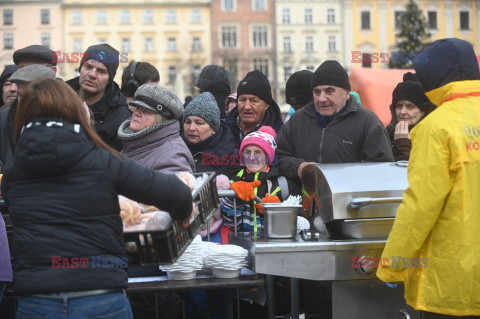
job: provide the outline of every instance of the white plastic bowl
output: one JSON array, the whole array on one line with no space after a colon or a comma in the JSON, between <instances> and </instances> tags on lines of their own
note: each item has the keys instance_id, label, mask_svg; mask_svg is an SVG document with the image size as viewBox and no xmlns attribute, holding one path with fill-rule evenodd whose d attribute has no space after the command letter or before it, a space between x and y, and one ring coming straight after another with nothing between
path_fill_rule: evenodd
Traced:
<instances>
[{"instance_id":1,"label":"white plastic bowl","mask_svg":"<svg viewBox=\"0 0 480 319\"><path fill-rule=\"evenodd\" d=\"M187 280L194 279L196 276L197 270L189 272L175 271L167 271L167 276L172 280Z\"/></svg>"},{"instance_id":2,"label":"white plastic bowl","mask_svg":"<svg viewBox=\"0 0 480 319\"><path fill-rule=\"evenodd\" d=\"M212 272L212 275L217 278L235 278L240 276L241 270L241 269L230 270L219 268L211 268Z\"/></svg>"}]
</instances>

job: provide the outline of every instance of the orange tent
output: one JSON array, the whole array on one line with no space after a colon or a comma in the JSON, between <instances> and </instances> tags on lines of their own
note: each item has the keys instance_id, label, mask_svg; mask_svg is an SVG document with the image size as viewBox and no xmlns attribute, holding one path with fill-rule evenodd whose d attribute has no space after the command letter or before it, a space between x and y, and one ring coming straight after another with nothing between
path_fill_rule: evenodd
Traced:
<instances>
[{"instance_id":1,"label":"orange tent","mask_svg":"<svg viewBox=\"0 0 480 319\"><path fill-rule=\"evenodd\" d=\"M391 114L389 109L392 99L392 93L398 83L403 81L403 75L408 72L416 73L414 70L402 69L385 69L361 68L353 67L350 71L351 73L349 77L352 91L356 91L359 95L361 100L361 105L375 112L385 126L391 121Z\"/></svg>"}]
</instances>

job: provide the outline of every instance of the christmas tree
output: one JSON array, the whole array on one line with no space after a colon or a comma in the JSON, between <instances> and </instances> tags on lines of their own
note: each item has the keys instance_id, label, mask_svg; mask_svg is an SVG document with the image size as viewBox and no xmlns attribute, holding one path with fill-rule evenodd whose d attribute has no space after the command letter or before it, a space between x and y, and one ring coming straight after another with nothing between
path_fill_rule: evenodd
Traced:
<instances>
[{"instance_id":1,"label":"christmas tree","mask_svg":"<svg viewBox=\"0 0 480 319\"><path fill-rule=\"evenodd\" d=\"M412 63L413 59L428 45L431 34L427 30L427 22L422 12L414 0L409 0L406 6L406 11L401 13L398 21L400 28L396 35L396 42L389 61L389 68L406 69L413 68Z\"/></svg>"}]
</instances>

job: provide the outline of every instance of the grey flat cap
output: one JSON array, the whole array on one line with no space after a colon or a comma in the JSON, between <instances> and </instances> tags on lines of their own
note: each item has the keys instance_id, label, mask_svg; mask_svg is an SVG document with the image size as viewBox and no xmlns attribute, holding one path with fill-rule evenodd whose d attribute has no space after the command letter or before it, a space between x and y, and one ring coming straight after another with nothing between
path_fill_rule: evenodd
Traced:
<instances>
[{"instance_id":1,"label":"grey flat cap","mask_svg":"<svg viewBox=\"0 0 480 319\"><path fill-rule=\"evenodd\" d=\"M10 76L10 82L33 82L46 79L55 79L55 73L53 69L49 67L42 65L34 64L19 69L14 73Z\"/></svg>"},{"instance_id":2,"label":"grey flat cap","mask_svg":"<svg viewBox=\"0 0 480 319\"><path fill-rule=\"evenodd\" d=\"M167 88L149 84L144 84L138 88L134 95L135 101L129 102L129 105L141 107L162 115L169 119L179 119L183 114L184 109L182 103L174 91Z\"/></svg>"}]
</instances>

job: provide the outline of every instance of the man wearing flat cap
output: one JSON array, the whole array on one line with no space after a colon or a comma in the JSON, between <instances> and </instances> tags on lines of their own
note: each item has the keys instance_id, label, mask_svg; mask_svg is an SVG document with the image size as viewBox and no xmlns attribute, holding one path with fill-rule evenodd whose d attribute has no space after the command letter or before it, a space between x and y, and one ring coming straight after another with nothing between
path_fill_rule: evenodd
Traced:
<instances>
[{"instance_id":1,"label":"man wearing flat cap","mask_svg":"<svg viewBox=\"0 0 480 319\"><path fill-rule=\"evenodd\" d=\"M309 164L320 163L386 162L394 161L388 135L383 125L375 114L371 110L357 105L356 99L350 95L350 85L347 72L337 61L327 60L320 65L314 73L310 83L310 87L313 94L313 101L308 103L301 109L294 113L284 126L277 142L278 146L277 151L280 169L285 176L300 185L301 174L304 167Z\"/></svg>"},{"instance_id":2,"label":"man wearing flat cap","mask_svg":"<svg viewBox=\"0 0 480 319\"><path fill-rule=\"evenodd\" d=\"M248 73L240 82L237 89L237 106L232 109L225 120L234 134L235 142L234 148L240 148L241 141L248 134L258 130L262 126L269 126L273 128L278 136L283 125L283 122L279 106L273 99L271 92L271 87L268 79L260 70L255 70Z\"/></svg>"},{"instance_id":3,"label":"man wearing flat cap","mask_svg":"<svg viewBox=\"0 0 480 319\"><path fill-rule=\"evenodd\" d=\"M15 88L17 94L17 98L8 104L13 105L3 109L0 113L0 159L3 164L7 164L8 161L13 158L14 146L15 146L14 139L14 120L18 103L21 99L23 93L30 83L47 79L55 79L55 73L52 68L44 65L36 64L33 64L20 68L10 76L10 81Z\"/></svg>"},{"instance_id":4,"label":"man wearing flat cap","mask_svg":"<svg viewBox=\"0 0 480 319\"><path fill-rule=\"evenodd\" d=\"M79 67L80 76L66 82L78 93L78 95L86 103L94 115L96 131L106 143L118 150L121 150L121 143L117 137L117 131L122 122L129 118L131 115L127 102L114 78L119 65L119 52L108 44L99 44L88 47L83 56Z\"/></svg>"}]
</instances>

